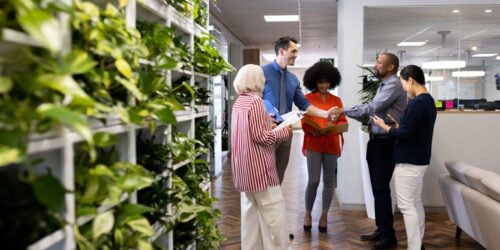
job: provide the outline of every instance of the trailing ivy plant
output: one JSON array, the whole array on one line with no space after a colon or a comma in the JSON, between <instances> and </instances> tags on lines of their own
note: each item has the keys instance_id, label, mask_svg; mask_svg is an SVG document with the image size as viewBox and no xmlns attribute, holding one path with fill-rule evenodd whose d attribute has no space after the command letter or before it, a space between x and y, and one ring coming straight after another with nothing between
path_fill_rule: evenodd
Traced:
<instances>
[{"instance_id":1,"label":"trailing ivy plant","mask_svg":"<svg viewBox=\"0 0 500 250\"><path fill-rule=\"evenodd\" d=\"M202 143L195 139L190 138L186 135L182 133L177 133L173 135L172 142L168 144L173 156L173 164L188 160L191 162L193 162L199 154L207 153L207 149L203 147Z\"/></svg>"},{"instance_id":2,"label":"trailing ivy plant","mask_svg":"<svg viewBox=\"0 0 500 250\"><path fill-rule=\"evenodd\" d=\"M196 23L203 27L206 27L207 24L208 12L203 0L192 0L193 6L193 16L195 23Z\"/></svg>"},{"instance_id":3,"label":"trailing ivy plant","mask_svg":"<svg viewBox=\"0 0 500 250\"><path fill-rule=\"evenodd\" d=\"M163 25L156 24L144 21L138 21L137 27L141 34L143 43L148 49L150 53L146 58L154 63L155 67L167 70L177 68L182 59L182 51L178 52L174 39L175 39L175 28L167 27Z\"/></svg>"},{"instance_id":4,"label":"trailing ivy plant","mask_svg":"<svg viewBox=\"0 0 500 250\"><path fill-rule=\"evenodd\" d=\"M192 15L193 11L193 7L191 3L190 3L186 0L164 0L165 2L173 7L179 12L184 15L184 16L189 17Z\"/></svg>"},{"instance_id":5,"label":"trailing ivy plant","mask_svg":"<svg viewBox=\"0 0 500 250\"><path fill-rule=\"evenodd\" d=\"M191 76L188 75L184 75L179 78L175 80L172 82L172 86L177 90L174 92L176 97L183 105L188 107L192 105L192 101L196 99L196 90L191 87L188 83L191 77Z\"/></svg>"},{"instance_id":6,"label":"trailing ivy plant","mask_svg":"<svg viewBox=\"0 0 500 250\"><path fill-rule=\"evenodd\" d=\"M155 173L157 175L162 173L166 170L168 166L168 162L171 156L171 152L170 148L166 145L158 141L155 135L149 137L142 134L146 131L142 130L137 134L137 162L148 170Z\"/></svg>"},{"instance_id":7,"label":"trailing ivy plant","mask_svg":"<svg viewBox=\"0 0 500 250\"><path fill-rule=\"evenodd\" d=\"M208 164L199 158L193 163L194 167L183 167L176 171L173 180L173 186L172 191L176 200L174 203L177 219L177 223L174 229L174 243L175 249L184 249L195 242L197 249L219 249L225 239L218 228L216 222L220 218L221 214L218 209L213 209L212 205L217 199L210 197L209 193L202 190L200 186L204 184L205 178L200 178L200 171L208 170Z\"/></svg>"},{"instance_id":8,"label":"trailing ivy plant","mask_svg":"<svg viewBox=\"0 0 500 250\"><path fill-rule=\"evenodd\" d=\"M212 76L219 75L222 71L231 72L235 70L235 69L231 64L227 63L224 59L219 53L216 47L212 45L216 41L215 37L211 35L206 34L203 36L195 36L195 47L193 63L195 71L200 73L207 74Z\"/></svg>"},{"instance_id":9,"label":"trailing ivy plant","mask_svg":"<svg viewBox=\"0 0 500 250\"><path fill-rule=\"evenodd\" d=\"M122 201L125 196L130 197L132 192L148 187L154 182L154 176L142 166L118 161L116 147L117 137L106 133L98 133L94 135L97 147L98 156L95 163L91 161L86 146L82 145L75 157L75 193L77 204L77 216L96 216L91 222L74 229L76 238L79 249L127 249L131 248L144 249L151 249L151 245L148 240L154 233L153 229L143 214L155 210L152 208L138 204L129 204ZM98 209L104 206L112 207L104 213L98 213Z\"/></svg>"},{"instance_id":10,"label":"trailing ivy plant","mask_svg":"<svg viewBox=\"0 0 500 250\"><path fill-rule=\"evenodd\" d=\"M194 87L193 88L195 92L195 105L210 105L212 104L211 99L211 94L210 96L211 91L206 89L207 88L200 87L198 82L196 82Z\"/></svg>"},{"instance_id":11,"label":"trailing ivy plant","mask_svg":"<svg viewBox=\"0 0 500 250\"><path fill-rule=\"evenodd\" d=\"M211 150L213 150L214 146L214 139L216 134L215 133L212 127L212 122L210 121L196 120L195 129L195 139L201 142L202 143L198 145L202 145L207 148Z\"/></svg>"}]
</instances>

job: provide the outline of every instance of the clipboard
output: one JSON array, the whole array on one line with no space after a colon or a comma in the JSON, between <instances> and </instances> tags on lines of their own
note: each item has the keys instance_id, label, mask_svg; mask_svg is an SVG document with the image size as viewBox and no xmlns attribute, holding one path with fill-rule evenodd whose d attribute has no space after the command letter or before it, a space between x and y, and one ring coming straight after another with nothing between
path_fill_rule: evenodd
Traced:
<instances>
[{"instance_id":1,"label":"clipboard","mask_svg":"<svg viewBox=\"0 0 500 250\"><path fill-rule=\"evenodd\" d=\"M276 127L272 130L275 131L284 128L290 125L292 125L301 120L304 116L305 112L297 111L293 111L295 112L290 112L282 116L285 117L286 117L286 119Z\"/></svg>"}]
</instances>

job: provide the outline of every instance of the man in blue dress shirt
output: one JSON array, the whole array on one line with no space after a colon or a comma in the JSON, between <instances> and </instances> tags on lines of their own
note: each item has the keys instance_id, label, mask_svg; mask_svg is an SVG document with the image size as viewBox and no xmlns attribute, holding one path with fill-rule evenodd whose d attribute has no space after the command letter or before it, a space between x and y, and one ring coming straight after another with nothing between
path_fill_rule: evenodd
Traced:
<instances>
[{"instance_id":1,"label":"man in blue dress shirt","mask_svg":"<svg viewBox=\"0 0 500 250\"><path fill-rule=\"evenodd\" d=\"M276 58L273 62L262 67L266 78L263 94L262 98L268 101L277 108L281 115L292 111L292 102L302 111L307 111L309 114L321 117L334 119L333 108L328 111L320 109L310 104L308 100L305 98L301 88L299 79L291 72L287 68L287 66L293 66L298 53L297 40L289 36L280 38L274 43ZM282 183L288 163L293 135L288 140L282 143L276 145L275 149L276 157L276 165L280 184ZM291 240L294 236L290 234Z\"/></svg>"},{"instance_id":2,"label":"man in blue dress shirt","mask_svg":"<svg viewBox=\"0 0 500 250\"><path fill-rule=\"evenodd\" d=\"M292 111L292 102L302 111L307 111L309 114L325 118L330 117L329 112L333 112L333 108L329 111L320 109L310 104L303 94L299 79L291 72L287 68L287 66L293 66L297 57L298 52L296 39L287 36L279 38L275 43L276 58L273 62L262 67L266 78L263 94L262 98L268 101L277 108L281 115ZM281 184L283 180L286 168L288 164L292 138L291 136L289 140L276 146L276 159L278 175Z\"/></svg>"}]
</instances>

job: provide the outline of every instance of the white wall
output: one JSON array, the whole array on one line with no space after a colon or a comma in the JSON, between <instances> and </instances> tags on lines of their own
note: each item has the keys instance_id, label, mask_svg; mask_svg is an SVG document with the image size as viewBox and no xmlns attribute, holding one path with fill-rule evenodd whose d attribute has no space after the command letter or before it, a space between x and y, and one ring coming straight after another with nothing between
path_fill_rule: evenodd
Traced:
<instances>
[{"instance_id":1,"label":"white wall","mask_svg":"<svg viewBox=\"0 0 500 250\"><path fill-rule=\"evenodd\" d=\"M462 112L458 113L443 112L439 112L437 118L434 131L432 150L432 155L430 165L424 177L423 200L424 205L430 207L440 207L444 206L438 184L438 175L447 173L443 163L445 160L461 160L477 167L492 171L500 174L500 148L498 143L500 140L500 112L466 113Z\"/></svg>"},{"instance_id":2,"label":"white wall","mask_svg":"<svg viewBox=\"0 0 500 250\"><path fill-rule=\"evenodd\" d=\"M462 5L498 4L498 0L422 0L418 1L410 0L340 0L338 3L338 12L338 63L343 79L343 83L340 87L339 94L343 101L345 106L351 106L357 104L360 97L357 93L360 87L358 75L361 75L361 70L355 65L362 65L363 61L363 57L364 7L411 6L421 5L426 6L447 5L451 6ZM361 181L358 134L359 123L349 119L350 125L349 132L345 137L346 142L343 154L339 161L339 173L338 193L341 206L346 207L353 205L359 205L364 203ZM471 147L478 147L482 145L468 145L467 147L454 149L456 153L460 156ZM436 198L426 198L424 205L436 205L428 202L433 202L440 203ZM470 124L468 120L461 120L461 124ZM439 194L437 189L432 189L432 193ZM450 137L457 138L461 138L453 133ZM436 136L441 136L439 131ZM459 133L460 136L464 131Z\"/></svg>"}]
</instances>

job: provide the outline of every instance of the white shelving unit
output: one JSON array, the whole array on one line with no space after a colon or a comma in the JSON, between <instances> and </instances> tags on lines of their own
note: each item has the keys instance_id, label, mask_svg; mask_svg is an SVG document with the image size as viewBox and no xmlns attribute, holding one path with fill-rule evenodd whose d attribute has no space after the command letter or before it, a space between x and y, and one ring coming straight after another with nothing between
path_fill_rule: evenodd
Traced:
<instances>
[{"instance_id":1,"label":"white shelving unit","mask_svg":"<svg viewBox=\"0 0 500 250\"><path fill-rule=\"evenodd\" d=\"M64 128L62 128L43 135L33 134L30 138L28 149L28 158L32 159L39 158L43 159L43 166L36 166L36 171L43 172L47 165L55 177L59 178L64 187L68 190L75 190L74 155L77 144L82 142L83 138L76 133ZM207 27L202 27L194 22L193 16L187 17L177 11L160 0L129 0L126 9L127 27L135 27L138 20L160 23L168 27L175 27L177 32L188 45L192 53L194 49L194 36L208 32L208 16L207 20ZM28 250L63 249L76 249L74 230L75 224L79 226L91 222L95 216L76 217L76 204L74 192L68 192L65 196L66 211L64 213L64 218L68 224L62 228L41 239L29 246ZM93 123L92 132L107 132L118 136L120 142L117 147L120 160L135 164L137 159L136 140L137 130L142 128L131 125L122 124L115 118L105 124ZM178 122L175 128L169 125L165 130L165 144L171 141L170 135L177 131L185 133L190 139L195 137L195 124L197 120L211 120L211 109L207 106L197 106L198 112L189 107L185 110L174 112ZM5 46L31 46L40 47L40 43L29 37L25 33L10 29L1 30ZM197 81L200 86L210 90L210 76L201 73L179 69L166 72L166 84L170 84L174 81L173 77L184 75L190 76L190 85L194 86ZM173 249L173 232L167 232L164 226L155 223L154 228L156 233L149 241L153 241L161 237L167 237L165 249ZM174 171L188 165L190 161L184 161L176 164L168 163L168 169L157 176L157 180L170 176L170 171ZM68 16L61 15L60 22L67 25L62 25L67 31L64 38L62 53L70 50L69 38ZM138 202L135 192L131 197L123 196L121 201ZM202 184L203 190L210 192L210 181ZM101 213L113 208L112 206L103 206L97 210ZM141 59L140 64L152 64L153 62ZM211 161L210 153L204 157L206 161ZM168 186L172 187L171 178L168 178ZM168 211L173 215L172 207L169 205ZM208 12L209 5L207 0L205 4ZM195 249L194 245L189 249Z\"/></svg>"}]
</instances>

